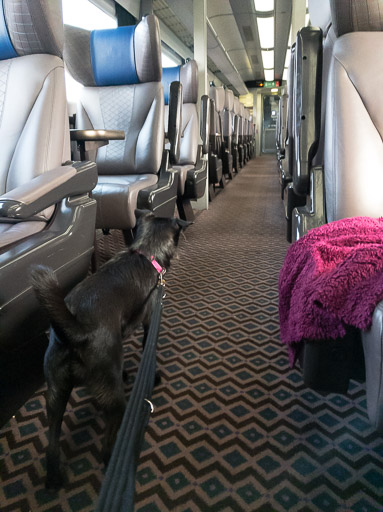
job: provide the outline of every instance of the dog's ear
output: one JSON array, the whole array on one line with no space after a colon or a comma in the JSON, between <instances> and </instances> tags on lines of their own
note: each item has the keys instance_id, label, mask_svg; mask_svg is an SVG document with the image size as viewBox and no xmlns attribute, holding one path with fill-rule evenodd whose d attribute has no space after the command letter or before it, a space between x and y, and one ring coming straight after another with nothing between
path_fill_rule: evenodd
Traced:
<instances>
[{"instance_id":1,"label":"dog's ear","mask_svg":"<svg viewBox=\"0 0 383 512\"><path fill-rule=\"evenodd\" d=\"M154 217L154 215L152 211L145 209L135 209L135 215L137 220L140 219L144 218L142 217L147 217L151 216Z\"/></svg>"},{"instance_id":2,"label":"dog's ear","mask_svg":"<svg viewBox=\"0 0 383 512\"><path fill-rule=\"evenodd\" d=\"M176 217L176 222L180 228L184 230L189 226L195 223L191 221L187 221L177 218Z\"/></svg>"}]
</instances>

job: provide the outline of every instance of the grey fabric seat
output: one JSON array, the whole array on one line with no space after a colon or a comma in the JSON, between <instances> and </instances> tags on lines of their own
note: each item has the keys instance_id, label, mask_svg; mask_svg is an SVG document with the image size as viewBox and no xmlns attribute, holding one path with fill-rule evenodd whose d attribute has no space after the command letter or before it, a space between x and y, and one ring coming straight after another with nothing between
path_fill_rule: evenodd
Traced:
<instances>
[{"instance_id":1,"label":"grey fabric seat","mask_svg":"<svg viewBox=\"0 0 383 512\"><path fill-rule=\"evenodd\" d=\"M179 173L177 206L180 216L185 220L192 220L193 214L190 201L202 197L206 189L207 171L206 161L202 159L202 148L199 143L200 127L200 121L197 109L198 95L198 67L195 60L190 60L185 65L169 68L164 68L162 81L164 86L165 96L165 126L167 123L169 105L168 107L169 87L172 81L178 81L182 84L183 92L181 135L179 160L171 167Z\"/></svg>"},{"instance_id":2,"label":"grey fabric seat","mask_svg":"<svg viewBox=\"0 0 383 512\"><path fill-rule=\"evenodd\" d=\"M0 303L0 376L2 389L8 380L18 377L12 374L16 362L30 352L32 361L42 361L42 355L39 351L41 336L48 326L46 317L42 315L29 282L30 265L40 263L52 267L65 288L71 287L86 275L93 249L96 203L88 195L97 182L96 165L88 163L74 163L70 161L69 133L62 54L63 30L60 0L13 1L5 0L0 4L0 134L1 142L0 165L0 276L1 280ZM19 367L20 377L25 369Z\"/></svg>"},{"instance_id":3,"label":"grey fabric seat","mask_svg":"<svg viewBox=\"0 0 383 512\"><path fill-rule=\"evenodd\" d=\"M233 122L232 117L232 113L234 105L234 95L232 91L228 89L224 89L225 97L224 107L220 114L221 123L223 139L222 154L223 169L223 173L231 180L233 176L233 167L232 144L232 128Z\"/></svg>"},{"instance_id":4,"label":"grey fabric seat","mask_svg":"<svg viewBox=\"0 0 383 512\"><path fill-rule=\"evenodd\" d=\"M116 228L122 229L127 234L135 225L134 211L137 207L152 209L157 216L171 216L174 212L177 190L177 173L167 171L167 165L161 166L164 147L164 98L163 94L159 28L157 19L153 14L143 18L137 26L120 27L116 29L89 31L69 26L65 27L64 57L69 71L75 79L84 85L77 107L76 129L121 130L125 132L125 140L111 140L108 145L100 148L92 156L97 163L99 179L93 195L97 201L97 215L96 226L103 229Z\"/></svg>"},{"instance_id":5,"label":"grey fabric seat","mask_svg":"<svg viewBox=\"0 0 383 512\"><path fill-rule=\"evenodd\" d=\"M239 145L240 116L240 103L239 98L235 96L233 104L233 129L232 133L233 147L233 166L238 173L242 166L240 162Z\"/></svg>"},{"instance_id":6,"label":"grey fabric seat","mask_svg":"<svg viewBox=\"0 0 383 512\"><path fill-rule=\"evenodd\" d=\"M278 128L276 141L277 151L277 158L279 162L285 158L285 154L287 133L288 102L288 91L286 85L282 90L279 104L278 121Z\"/></svg>"},{"instance_id":7,"label":"grey fabric seat","mask_svg":"<svg viewBox=\"0 0 383 512\"><path fill-rule=\"evenodd\" d=\"M383 51L383 0L369 0L362 2L348 0L340 2L331 2L331 9L334 31L337 38L332 51L328 83L324 151L325 195L327 222L348 217L362 216L379 217L383 215L383 124L383 102L380 95L376 94L375 79L383 74L383 63L380 57ZM362 332L366 371L367 406L370 420L376 429L383 432L383 303L377 306L373 318L372 328L367 332Z\"/></svg>"},{"instance_id":8,"label":"grey fabric seat","mask_svg":"<svg viewBox=\"0 0 383 512\"><path fill-rule=\"evenodd\" d=\"M359 2L355 0L329 1L327 15L323 16L323 2L309 2L310 13L314 8L312 18L314 22L317 8L318 22L324 30L321 124L318 149L313 161L313 177L324 175L321 182L316 177L311 183L312 214L318 215L314 207L320 197L325 206L322 223L326 220L330 222L345 218L361 216L378 217L383 216L383 197L381 192L383 184L382 127L383 103L377 95L371 77L379 76L383 70L382 63L376 57L383 49L383 2L374 0ZM364 357L368 414L371 424L383 433L383 303L379 303L374 313L370 330L363 332L353 329L341 340L327 340L318 344L312 341L306 343L301 357L305 382L316 389L329 392L347 392L350 378L363 378L363 351ZM305 209L297 208L297 214L310 215L309 207ZM315 225L306 222L306 230Z\"/></svg>"},{"instance_id":9,"label":"grey fabric seat","mask_svg":"<svg viewBox=\"0 0 383 512\"><path fill-rule=\"evenodd\" d=\"M239 163L241 168L245 165L246 161L245 149L244 140L244 105L240 102L239 102L238 125L238 145L239 159Z\"/></svg>"},{"instance_id":10,"label":"grey fabric seat","mask_svg":"<svg viewBox=\"0 0 383 512\"><path fill-rule=\"evenodd\" d=\"M223 110L225 101L225 92L222 86L220 89L219 87L211 86L209 91L210 103L210 109L209 146L209 183L214 189L219 182L222 189L224 186L222 159L221 157L222 153L222 137L221 124L219 112ZM210 193L212 197L212 190Z\"/></svg>"},{"instance_id":11,"label":"grey fabric seat","mask_svg":"<svg viewBox=\"0 0 383 512\"><path fill-rule=\"evenodd\" d=\"M308 37L318 39L318 56L305 52L305 56L315 60L306 74L314 75L312 69L316 69L317 75L312 82L312 91L303 91L307 98L306 109L306 124L312 123L305 128L306 132L311 130L311 136L305 138L304 145L300 142L303 138L298 129L295 134L296 145L295 157L298 161L294 168L294 175L297 169L306 167L307 181L293 188L301 198L307 196L305 205L295 209L292 214L292 222L291 235L293 240L297 239L309 229L323 224L325 220L323 184L325 125L325 117L327 101L327 88L332 51L336 38L332 24L330 0L310 0L309 5L310 18L314 27L318 27L322 30L322 34L316 32L318 28L304 29ZM300 88L310 81L306 76L302 78L297 76L296 81ZM298 112L295 116L303 115ZM299 59L303 54L299 52ZM303 164L298 160L304 160ZM304 66L300 65L301 71Z\"/></svg>"}]
</instances>

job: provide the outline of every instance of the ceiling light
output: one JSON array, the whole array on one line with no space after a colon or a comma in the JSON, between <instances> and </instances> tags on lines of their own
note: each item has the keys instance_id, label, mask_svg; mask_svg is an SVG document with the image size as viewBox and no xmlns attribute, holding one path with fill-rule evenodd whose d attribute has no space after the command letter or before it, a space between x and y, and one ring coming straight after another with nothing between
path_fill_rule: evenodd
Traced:
<instances>
[{"instance_id":1,"label":"ceiling light","mask_svg":"<svg viewBox=\"0 0 383 512\"><path fill-rule=\"evenodd\" d=\"M265 81L274 81L274 69L266 69L264 70L265 76Z\"/></svg>"},{"instance_id":2,"label":"ceiling light","mask_svg":"<svg viewBox=\"0 0 383 512\"><path fill-rule=\"evenodd\" d=\"M261 12L266 12L273 11L274 9L274 0L254 0L255 7L256 11Z\"/></svg>"},{"instance_id":3,"label":"ceiling light","mask_svg":"<svg viewBox=\"0 0 383 512\"><path fill-rule=\"evenodd\" d=\"M262 50L261 52L262 56L263 66L265 69L268 68L273 68L274 66L274 50L267 50L269 51Z\"/></svg>"},{"instance_id":4,"label":"ceiling light","mask_svg":"<svg viewBox=\"0 0 383 512\"><path fill-rule=\"evenodd\" d=\"M274 48L274 17L269 17L263 18L257 17L257 21L260 43L262 49Z\"/></svg>"},{"instance_id":5,"label":"ceiling light","mask_svg":"<svg viewBox=\"0 0 383 512\"><path fill-rule=\"evenodd\" d=\"M284 68L282 80L287 81L288 77L288 68Z\"/></svg>"},{"instance_id":6,"label":"ceiling light","mask_svg":"<svg viewBox=\"0 0 383 512\"><path fill-rule=\"evenodd\" d=\"M278 88L272 88L271 91L273 93L277 93L278 92Z\"/></svg>"}]
</instances>

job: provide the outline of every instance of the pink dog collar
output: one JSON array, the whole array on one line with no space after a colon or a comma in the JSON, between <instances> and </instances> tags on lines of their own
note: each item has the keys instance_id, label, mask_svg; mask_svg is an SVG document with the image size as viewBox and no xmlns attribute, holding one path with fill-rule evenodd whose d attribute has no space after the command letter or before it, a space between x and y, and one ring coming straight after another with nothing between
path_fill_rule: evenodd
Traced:
<instances>
[{"instance_id":1,"label":"pink dog collar","mask_svg":"<svg viewBox=\"0 0 383 512\"><path fill-rule=\"evenodd\" d=\"M151 256L151 262L153 266L160 275L163 271L164 270L160 265L154 258L155 257Z\"/></svg>"}]
</instances>

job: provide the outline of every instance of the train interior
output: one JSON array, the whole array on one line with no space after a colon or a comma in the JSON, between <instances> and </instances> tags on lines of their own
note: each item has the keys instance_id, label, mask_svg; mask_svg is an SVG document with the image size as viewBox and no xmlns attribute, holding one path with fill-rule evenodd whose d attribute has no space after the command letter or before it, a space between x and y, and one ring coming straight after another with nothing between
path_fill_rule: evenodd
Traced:
<instances>
[{"instance_id":1,"label":"train interior","mask_svg":"<svg viewBox=\"0 0 383 512\"><path fill-rule=\"evenodd\" d=\"M8 0L1 0L0 13L0 512L116 511L159 512L231 511L290 512L382 512L383 504L383 105L377 89L383 78L383 0ZM136 241L142 216L176 219L181 227L177 252L165 276L145 254L158 274L158 298L149 330L138 327L122 344L126 408L109 466L102 457L106 418L87 386L73 388L60 425L49 424L46 409L48 389L44 372L44 356L51 335L49 317L32 289L31 270L35 264L50 267L59 283L62 304L67 293ZM46 455L54 430L60 437L61 486L48 485Z\"/></svg>"}]
</instances>

